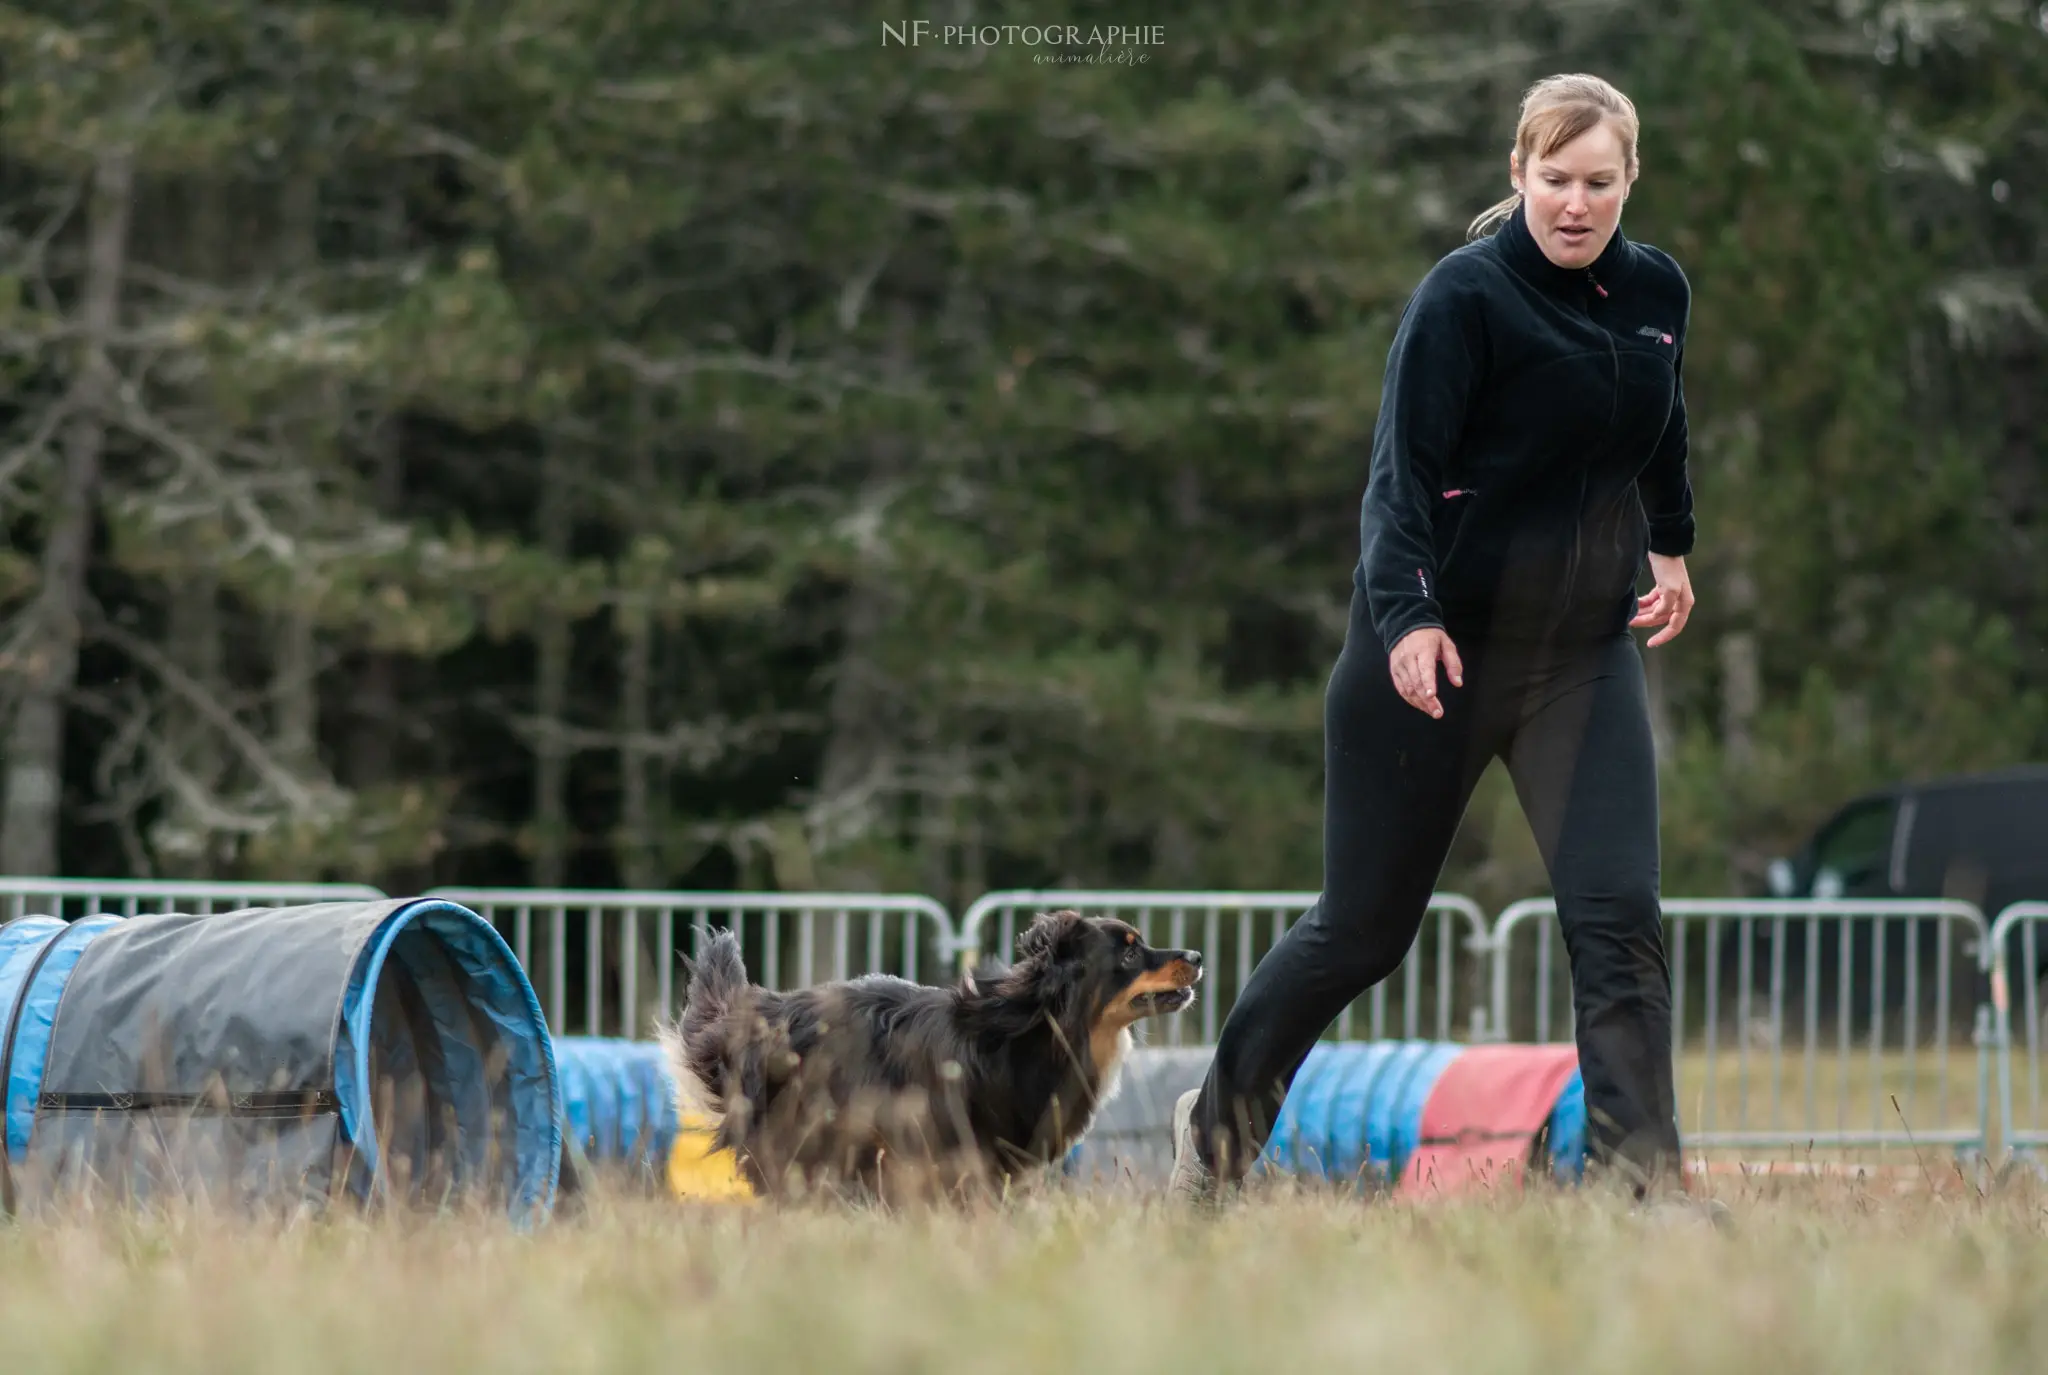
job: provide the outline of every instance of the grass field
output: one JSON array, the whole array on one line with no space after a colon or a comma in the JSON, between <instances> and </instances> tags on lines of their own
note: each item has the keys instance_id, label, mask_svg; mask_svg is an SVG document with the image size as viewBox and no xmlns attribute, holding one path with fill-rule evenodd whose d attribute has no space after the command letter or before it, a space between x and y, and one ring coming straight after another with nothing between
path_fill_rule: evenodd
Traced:
<instances>
[{"instance_id":1,"label":"grass field","mask_svg":"<svg viewBox=\"0 0 2048 1375\"><path fill-rule=\"evenodd\" d=\"M2048 1241L2035 1185L1895 1197L1840 1183L1722 1182L1733 1229L1633 1216L1606 1197L1549 1195L1491 1201L1360 1204L1279 1191L1201 1218L1172 1213L1151 1200L1039 1195L992 1208L891 1217L851 1210L702 1206L601 1194L588 1212L523 1236L487 1219L342 1219L286 1226L202 1216L84 1216L0 1226L0 1368L12 1375L94 1371L272 1375L317 1371L664 1372L1185 1372L1194 1370L1452 1372L1826 1372L2039 1371L2048 1367Z\"/></svg>"}]
</instances>

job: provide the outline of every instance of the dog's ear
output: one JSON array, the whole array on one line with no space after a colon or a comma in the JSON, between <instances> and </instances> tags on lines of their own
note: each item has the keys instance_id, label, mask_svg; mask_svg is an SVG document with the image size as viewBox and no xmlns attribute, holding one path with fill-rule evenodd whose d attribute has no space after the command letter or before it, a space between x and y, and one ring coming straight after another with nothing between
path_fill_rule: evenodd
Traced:
<instances>
[{"instance_id":1,"label":"dog's ear","mask_svg":"<svg viewBox=\"0 0 2048 1375\"><path fill-rule=\"evenodd\" d=\"M1083 919L1080 913L1071 909L1061 909L1040 914L1017 939L1016 949L1020 961L1050 962L1057 957L1061 949L1080 929Z\"/></svg>"},{"instance_id":2,"label":"dog's ear","mask_svg":"<svg viewBox=\"0 0 2048 1375\"><path fill-rule=\"evenodd\" d=\"M962 978L963 984L970 993L977 991L979 987L992 987L1003 979L1008 972L1008 967L996 961L984 959L977 962Z\"/></svg>"},{"instance_id":3,"label":"dog's ear","mask_svg":"<svg viewBox=\"0 0 2048 1375\"><path fill-rule=\"evenodd\" d=\"M694 980L700 964L678 943L674 956L683 967L687 979ZM708 946L716 934L716 929L705 924L699 924L691 927L698 948Z\"/></svg>"}]
</instances>

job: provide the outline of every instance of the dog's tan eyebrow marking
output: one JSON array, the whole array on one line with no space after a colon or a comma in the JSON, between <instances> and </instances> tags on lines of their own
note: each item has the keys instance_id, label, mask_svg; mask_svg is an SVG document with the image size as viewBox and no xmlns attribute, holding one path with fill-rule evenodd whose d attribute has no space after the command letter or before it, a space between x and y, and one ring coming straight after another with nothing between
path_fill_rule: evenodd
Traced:
<instances>
[{"instance_id":1,"label":"dog's tan eyebrow marking","mask_svg":"<svg viewBox=\"0 0 2048 1375\"><path fill-rule=\"evenodd\" d=\"M1135 932L1129 932L1126 936L1126 944L1135 944L1137 940L1137 936Z\"/></svg>"}]
</instances>

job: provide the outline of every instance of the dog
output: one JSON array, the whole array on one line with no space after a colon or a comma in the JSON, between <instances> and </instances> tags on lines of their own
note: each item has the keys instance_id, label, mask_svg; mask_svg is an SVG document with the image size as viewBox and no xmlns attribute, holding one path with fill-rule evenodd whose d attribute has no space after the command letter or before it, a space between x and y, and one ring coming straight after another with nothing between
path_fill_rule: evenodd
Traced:
<instances>
[{"instance_id":1,"label":"dog","mask_svg":"<svg viewBox=\"0 0 2048 1375\"><path fill-rule=\"evenodd\" d=\"M946 987L875 974L781 993L750 983L735 934L721 929L689 966L690 984L681 1018L657 1029L683 1112L714 1122L714 1146L730 1150L740 1172L760 1197L781 1198L816 1192L886 1199L938 1192L956 1197L983 1185L1004 1189L1013 1178L1060 1160L1114 1091L1137 1021L1183 1011L1194 1002L1203 962L1197 950L1152 948L1129 923L1066 909L1039 914L1017 940L1013 965L981 968Z\"/></svg>"}]
</instances>

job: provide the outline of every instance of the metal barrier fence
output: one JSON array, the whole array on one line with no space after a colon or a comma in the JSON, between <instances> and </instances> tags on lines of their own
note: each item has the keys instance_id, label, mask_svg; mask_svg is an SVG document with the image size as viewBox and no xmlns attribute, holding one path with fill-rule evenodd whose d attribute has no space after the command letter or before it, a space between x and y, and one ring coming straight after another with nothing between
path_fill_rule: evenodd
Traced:
<instances>
[{"instance_id":1,"label":"metal barrier fence","mask_svg":"<svg viewBox=\"0 0 2048 1375\"><path fill-rule=\"evenodd\" d=\"M777 990L870 973L891 973L916 981L925 970L944 970L955 945L951 918L937 901L920 895L734 892L639 892L600 890L541 890L443 887L425 894L463 904L492 922L509 941L540 997L552 1031L559 1036L570 1023L572 974L581 973L581 1035L649 1036L653 1019L675 1016L678 937L688 932L690 956L701 953L705 934L715 924L738 932L751 979ZM608 950L617 954L617 981L607 980ZM642 989L651 983L655 998L643 1004ZM572 926L582 939L571 942Z\"/></svg>"},{"instance_id":2,"label":"metal barrier fence","mask_svg":"<svg viewBox=\"0 0 2048 1375\"><path fill-rule=\"evenodd\" d=\"M2036 1152L2048 1145L2048 938L2048 901L2011 904L1990 923L1975 905L1958 901L1665 899L1681 1116L1691 1148L1946 1146ZM1313 892L1017 890L986 893L956 923L937 901L919 894L654 892L443 887L424 895L460 902L494 921L530 975L554 1033L642 1036L677 1011L682 953L696 954L709 927L737 930L752 979L777 989L876 972L938 982L980 957L1010 955L1020 925L1038 912L1068 906L1125 917L1151 942L1203 949L1207 974L1198 1010L1154 1026L1149 1039L1173 1046L1210 1045L1259 960L1318 895ZM1514 902L1492 922L1469 897L1437 893L1413 948L1395 974L1342 1012L1329 1033L1340 1039L1570 1040L1574 1023L1570 975L1551 899ZM386 896L371 885L0 878L0 922L25 915L215 911Z\"/></svg>"},{"instance_id":3,"label":"metal barrier fence","mask_svg":"<svg viewBox=\"0 0 2048 1375\"><path fill-rule=\"evenodd\" d=\"M0 877L0 923L26 915L48 915L71 919L105 912L130 917L147 912L175 912L204 915L247 908L339 901L377 900L387 895L369 885L347 884L122 880Z\"/></svg>"},{"instance_id":4,"label":"metal barrier fence","mask_svg":"<svg viewBox=\"0 0 2048 1375\"><path fill-rule=\"evenodd\" d=\"M2048 1123L2042 1119L2042 1052L2048 1029L2042 1019L2048 992L2039 932L2048 919L2048 902L2030 901L2011 904L1997 914L1990 931L1992 970L1990 992L1997 1033L2000 1142L2008 1156L2015 1152L2033 1153L2048 1143ZM2016 1113L2013 1058L2015 1046L2012 1023L2013 983L2019 981L2026 1093L2024 1122ZM2015 968L2011 947L2016 932L2021 955Z\"/></svg>"},{"instance_id":5,"label":"metal barrier fence","mask_svg":"<svg viewBox=\"0 0 2048 1375\"><path fill-rule=\"evenodd\" d=\"M1925 1144L1982 1148L1990 1132L1989 1071L1993 1034L1983 995L1991 945L1984 917L1974 905L1960 901L1665 899L1662 904L1667 926L1680 1113L1687 1142L1702 1149L1792 1146L1823 1149ZM1493 1024L1508 1039L1570 1041L1574 1024L1570 975L1550 898L1512 903L1492 927ZM1542 921L1535 952L1521 951L1516 933ZM1522 982L1534 1017L1518 1017L1517 984ZM1788 1041L1797 1067L1788 1074Z\"/></svg>"},{"instance_id":6,"label":"metal barrier fence","mask_svg":"<svg viewBox=\"0 0 2048 1375\"><path fill-rule=\"evenodd\" d=\"M1319 894L1311 892L1012 890L985 894L968 909L960 924L959 943L963 959L991 955L1008 959L1021 923L1040 911L1068 908L1120 916L1135 926L1147 943L1202 950L1206 973L1194 1016L1173 1016L1139 1033L1155 1043L1173 1046L1214 1043L1221 1022L1262 957ZM1334 1026L1337 1039L1352 1039L1362 1025L1369 1037L1489 1040L1485 967L1490 942L1483 912L1471 899L1455 893L1434 894L1413 948L1396 973L1342 1011ZM1459 1010L1465 1011L1463 1036L1459 1032Z\"/></svg>"}]
</instances>

